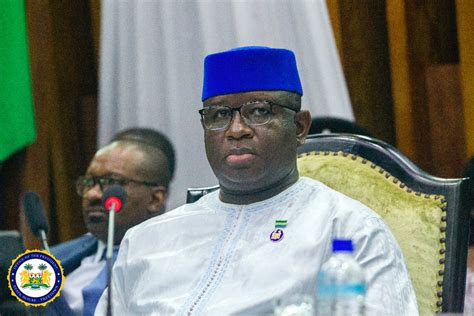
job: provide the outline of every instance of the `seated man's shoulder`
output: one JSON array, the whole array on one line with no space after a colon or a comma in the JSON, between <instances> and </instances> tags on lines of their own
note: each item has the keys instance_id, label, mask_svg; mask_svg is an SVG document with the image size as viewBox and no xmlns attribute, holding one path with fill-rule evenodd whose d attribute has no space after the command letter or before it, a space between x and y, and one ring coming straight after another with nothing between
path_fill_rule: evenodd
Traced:
<instances>
[{"instance_id":1,"label":"seated man's shoulder","mask_svg":"<svg viewBox=\"0 0 474 316\"><path fill-rule=\"evenodd\" d=\"M353 216L363 218L368 218L379 219L380 217L376 212L361 202L329 187L321 182L310 178L302 177L308 187L310 187L313 192L309 198L311 202L319 204L324 203L331 206L334 215L339 214L337 215Z\"/></svg>"},{"instance_id":2,"label":"seated man's shoulder","mask_svg":"<svg viewBox=\"0 0 474 316\"><path fill-rule=\"evenodd\" d=\"M307 188L312 191L310 196L314 198L319 198L323 195L329 199L333 201L340 201L344 203L360 203L360 202L336 190L317 180L311 178L305 177L301 177L302 181Z\"/></svg>"},{"instance_id":3,"label":"seated man's shoulder","mask_svg":"<svg viewBox=\"0 0 474 316\"><path fill-rule=\"evenodd\" d=\"M98 239L92 234L88 233L79 237L59 244L51 247L51 252L61 263L63 267L65 275L67 275L77 268L80 264L81 260L85 257L92 255L97 249Z\"/></svg>"},{"instance_id":4,"label":"seated man's shoulder","mask_svg":"<svg viewBox=\"0 0 474 316\"><path fill-rule=\"evenodd\" d=\"M177 224L191 220L192 217L197 216L204 214L208 212L212 212L213 211L200 201L189 204L185 204L174 209L166 212L158 216L149 219L135 226L130 229L128 235L136 234L140 234L144 232L156 229L158 227ZM206 196L201 199L205 201Z\"/></svg>"},{"instance_id":5,"label":"seated man's shoulder","mask_svg":"<svg viewBox=\"0 0 474 316\"><path fill-rule=\"evenodd\" d=\"M88 233L74 239L63 242L51 247L51 252L55 255L61 255L62 253L71 251L71 249L75 249L75 250L83 248L87 248L96 244L97 242L97 238L93 235L89 233Z\"/></svg>"}]
</instances>

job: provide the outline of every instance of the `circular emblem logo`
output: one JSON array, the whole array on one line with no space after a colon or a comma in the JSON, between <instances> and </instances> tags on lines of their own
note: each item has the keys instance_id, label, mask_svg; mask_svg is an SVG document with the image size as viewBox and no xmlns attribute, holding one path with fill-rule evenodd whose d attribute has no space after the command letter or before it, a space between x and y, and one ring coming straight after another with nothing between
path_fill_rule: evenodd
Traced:
<instances>
[{"instance_id":1,"label":"circular emblem logo","mask_svg":"<svg viewBox=\"0 0 474 316\"><path fill-rule=\"evenodd\" d=\"M270 235L270 240L274 242L278 242L279 241L283 238L284 234L283 230L279 229L275 229Z\"/></svg>"},{"instance_id":2,"label":"circular emblem logo","mask_svg":"<svg viewBox=\"0 0 474 316\"><path fill-rule=\"evenodd\" d=\"M59 296L64 283L64 277L63 270L58 260L53 255L46 251L42 250L27 250L12 261L12 265L10 266L7 278L9 287L13 296L14 296L21 302L26 305L37 306L44 306L52 301Z\"/></svg>"}]
</instances>

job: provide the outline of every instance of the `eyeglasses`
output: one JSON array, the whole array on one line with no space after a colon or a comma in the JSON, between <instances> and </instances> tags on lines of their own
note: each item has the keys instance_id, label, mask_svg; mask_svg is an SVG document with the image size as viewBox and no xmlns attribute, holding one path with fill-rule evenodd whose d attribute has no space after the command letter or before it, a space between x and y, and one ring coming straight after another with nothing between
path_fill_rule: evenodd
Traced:
<instances>
[{"instance_id":1,"label":"eyeglasses","mask_svg":"<svg viewBox=\"0 0 474 316\"><path fill-rule=\"evenodd\" d=\"M88 191L98 184L99 184L100 188L102 192L107 188L114 185L125 186L130 183L134 183L149 186L157 186L157 183L136 180L132 179L124 178L102 177L86 176L80 176L76 181L76 191L81 197Z\"/></svg>"},{"instance_id":2,"label":"eyeglasses","mask_svg":"<svg viewBox=\"0 0 474 316\"><path fill-rule=\"evenodd\" d=\"M198 111L201 116L202 123L207 130L223 130L227 129L231 122L233 117L233 112L237 111L247 125L252 126L262 125L268 123L275 115L273 108L276 106L297 112L299 111L289 107L278 104L271 101L264 100L262 101L254 101L243 104L241 106L233 108L225 105L211 105Z\"/></svg>"}]
</instances>

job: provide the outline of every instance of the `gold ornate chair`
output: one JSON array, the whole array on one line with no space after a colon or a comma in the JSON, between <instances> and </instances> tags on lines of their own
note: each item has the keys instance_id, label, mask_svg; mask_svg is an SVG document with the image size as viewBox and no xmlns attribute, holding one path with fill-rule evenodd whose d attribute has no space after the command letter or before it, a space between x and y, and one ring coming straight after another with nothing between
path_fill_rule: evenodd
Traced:
<instances>
[{"instance_id":1,"label":"gold ornate chair","mask_svg":"<svg viewBox=\"0 0 474 316\"><path fill-rule=\"evenodd\" d=\"M467 199L469 191L469 183L467 179L444 179L431 176L417 167L398 150L386 143L372 138L347 134L328 134L326 135L311 135L299 149L298 160L298 168L301 176L306 176L316 179L337 190L369 206L383 218L391 229L403 252L415 290L421 315L437 313L460 313L463 309L468 239L468 218Z\"/></svg>"}]
</instances>

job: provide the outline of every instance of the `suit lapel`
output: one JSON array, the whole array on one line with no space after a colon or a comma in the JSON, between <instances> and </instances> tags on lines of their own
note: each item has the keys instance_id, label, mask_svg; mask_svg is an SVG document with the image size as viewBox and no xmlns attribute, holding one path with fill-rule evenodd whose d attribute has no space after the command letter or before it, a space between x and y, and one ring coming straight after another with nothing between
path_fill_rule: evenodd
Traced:
<instances>
[{"instance_id":1,"label":"suit lapel","mask_svg":"<svg viewBox=\"0 0 474 316\"><path fill-rule=\"evenodd\" d=\"M51 251L55 256L56 258L60 260L66 276L77 268L80 264L83 258L91 255L97 251L98 240L91 234L87 234L76 239L63 243L52 248Z\"/></svg>"}]
</instances>

